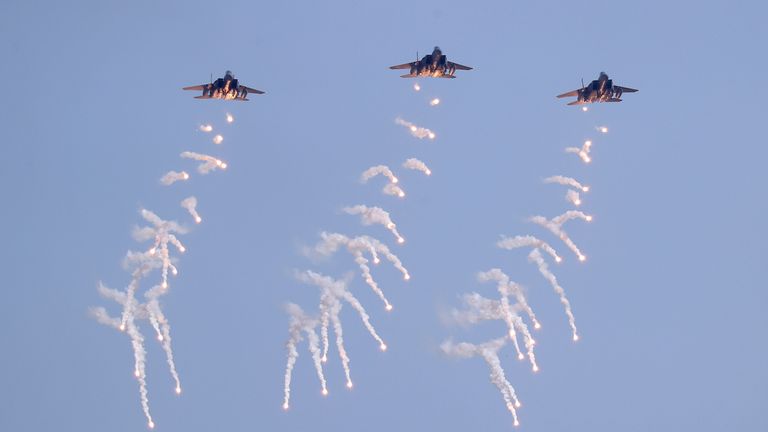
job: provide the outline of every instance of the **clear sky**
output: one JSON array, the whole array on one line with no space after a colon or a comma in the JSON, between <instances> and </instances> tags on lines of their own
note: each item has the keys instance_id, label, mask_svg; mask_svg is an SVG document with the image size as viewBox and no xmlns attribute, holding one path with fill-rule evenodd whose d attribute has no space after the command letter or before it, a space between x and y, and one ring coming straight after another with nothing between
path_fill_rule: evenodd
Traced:
<instances>
[{"instance_id":1,"label":"clear sky","mask_svg":"<svg viewBox=\"0 0 768 432\"><path fill-rule=\"evenodd\" d=\"M475 283L474 273L499 266L525 286L544 327L537 335L540 373L534 375L507 346L501 360L524 405L519 413L524 431L768 430L766 243L766 79L767 5L760 1L352 2L42 2L7 0L0 3L2 161L0 165L2 294L0 321L0 431L145 431L128 338L90 319L87 307L109 304L96 294L97 281L122 289L130 277L119 265L126 251L140 247L129 236L143 206L169 219L190 221L178 201L195 194L204 222L183 238L188 249L163 305L171 324L184 394L176 398L163 353L146 324L150 402L159 431L259 431L512 430L511 419L481 359L449 360L438 349L443 340L480 342L505 333L502 322L469 328L446 325L443 318L466 291L494 296L493 286ZM341 314L356 387L346 392L341 367L334 355L326 368L331 396L323 398L304 345L295 370L291 411L281 410L287 320L282 305L289 300L316 311L318 290L292 280L293 269L312 269L337 276L356 267L343 253L328 262L313 262L300 255L301 246L314 244L321 230L371 234L389 242L413 274L408 285L389 267L376 268L376 276L396 308L389 315L357 275L353 287L390 348L382 354L350 309ZM569 259L554 269L572 302L583 340L573 344L558 298L520 251L500 251L493 245L500 235L530 234L548 239ZM540 181L553 174L571 175L592 186L583 208L596 217L591 225L572 221L567 230L590 259L580 266L556 239L525 219L533 215L555 216L568 208L563 189ZM451 60L476 67L452 80L421 80L421 93L386 67L425 54L438 44ZM618 84L641 89L618 104L595 106L585 113L553 97L596 77L605 70ZM424 160L434 172L431 178L400 172L408 197L403 201L380 194L381 182L363 186L356 179L366 167L381 163L396 166L410 156ZM180 87L203 83L229 69L247 86L268 91L246 103L195 100ZM215 154L228 162L230 169L166 188L157 181L167 170L193 167L177 156L184 150ZM382 227L363 227L339 209L354 204L379 205L390 211L408 243L399 248ZM418 141L393 121L398 116L435 130L436 141ZM593 137L593 164L586 166L562 150ZM226 139L218 148L196 126L211 122ZM606 136L594 131L599 124L611 128ZM227 110L237 121L225 125Z\"/></svg>"}]
</instances>

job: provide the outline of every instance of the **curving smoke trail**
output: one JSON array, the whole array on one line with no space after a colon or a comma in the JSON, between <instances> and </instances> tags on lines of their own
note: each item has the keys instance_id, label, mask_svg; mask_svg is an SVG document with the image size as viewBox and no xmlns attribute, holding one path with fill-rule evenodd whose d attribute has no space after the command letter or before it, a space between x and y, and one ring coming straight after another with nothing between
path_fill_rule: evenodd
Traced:
<instances>
[{"instance_id":1,"label":"curving smoke trail","mask_svg":"<svg viewBox=\"0 0 768 432\"><path fill-rule=\"evenodd\" d=\"M492 268L491 270L478 273L477 277L480 282L484 282L493 281L497 283L497 289L501 297L502 304L506 304L505 308L509 308L508 297L514 296L519 306L529 317L534 324L534 328L539 329L541 326L536 317L534 312L528 303L523 291L523 287L513 281L499 268Z\"/></svg>"},{"instance_id":2,"label":"curving smoke trail","mask_svg":"<svg viewBox=\"0 0 768 432\"><path fill-rule=\"evenodd\" d=\"M320 318L320 329L323 346L321 358L318 351L318 358L322 361L327 361L328 341L328 329L329 323L333 325L337 346L347 380L347 387L352 388L351 374L349 367L349 358L344 347L343 330L339 316L343 306L342 301L346 302L357 312L366 328L371 335L379 344L379 348L384 352L388 347L370 322L370 317L360 303L348 289L346 280L337 280L312 271L296 272L297 279L302 282L316 286L321 289Z\"/></svg>"},{"instance_id":3,"label":"curving smoke trail","mask_svg":"<svg viewBox=\"0 0 768 432\"><path fill-rule=\"evenodd\" d=\"M373 259L374 264L380 263L379 254L383 255L394 267L402 273L405 280L410 280L410 275L408 271L397 256L391 252L389 248L378 240L368 236L360 236L353 238L337 233L330 233L322 232L320 242L312 248L305 249L305 254L309 255L330 256L337 252L341 247L345 247L349 253L353 255L355 261L358 265L365 281L384 303L387 311L392 310L392 306L372 276L365 253L370 253Z\"/></svg>"},{"instance_id":4,"label":"curving smoke trail","mask_svg":"<svg viewBox=\"0 0 768 432\"><path fill-rule=\"evenodd\" d=\"M153 239L155 244L146 252L151 256L156 256L162 261L162 288L168 288L168 270L170 269L173 275L177 275L178 271L171 261L168 245L169 242L174 245L180 253L184 253L186 249L177 238L174 234L185 234L187 230L174 221L165 221L160 218L154 213L142 208L141 213L142 217L153 225L152 227L135 228L133 232L134 239L141 242Z\"/></svg>"},{"instance_id":5,"label":"curving smoke trail","mask_svg":"<svg viewBox=\"0 0 768 432\"><path fill-rule=\"evenodd\" d=\"M170 171L164 175L160 180L162 184L167 186L172 184L178 181L187 181L190 177L188 173L184 171L178 172L174 171Z\"/></svg>"},{"instance_id":6,"label":"curving smoke trail","mask_svg":"<svg viewBox=\"0 0 768 432\"><path fill-rule=\"evenodd\" d=\"M530 261L536 264L543 277L548 280L559 297L560 301L563 305L572 331L574 342L579 339L574 316L572 312L571 306L563 288L559 284L555 275L549 270L548 266L538 248L531 251L528 257Z\"/></svg>"},{"instance_id":7,"label":"curving smoke trail","mask_svg":"<svg viewBox=\"0 0 768 432\"><path fill-rule=\"evenodd\" d=\"M405 239L400 235L396 228L396 224L392 221L389 213L379 207L368 207L364 205L355 205L357 206L343 208L344 212L351 215L361 215L362 224L368 226L374 224L379 224L385 226L396 238L398 243L404 243Z\"/></svg>"},{"instance_id":8,"label":"curving smoke trail","mask_svg":"<svg viewBox=\"0 0 768 432\"><path fill-rule=\"evenodd\" d=\"M419 139L428 138L432 140L436 138L436 134L428 128L420 127L399 117L395 119L395 123L402 126L407 127L412 136L419 138Z\"/></svg>"},{"instance_id":9,"label":"curving smoke trail","mask_svg":"<svg viewBox=\"0 0 768 432\"><path fill-rule=\"evenodd\" d=\"M555 183L572 187L576 188L580 190L585 193L589 191L589 186L585 186L573 178L557 175L553 176L543 179L544 183Z\"/></svg>"},{"instance_id":10,"label":"curving smoke trail","mask_svg":"<svg viewBox=\"0 0 768 432\"><path fill-rule=\"evenodd\" d=\"M196 160L204 162L198 166L197 169L200 174L206 174L214 170L219 169L223 170L227 168L227 164L221 160L211 156L193 152L185 151L180 154L181 157Z\"/></svg>"},{"instance_id":11,"label":"curving smoke trail","mask_svg":"<svg viewBox=\"0 0 768 432\"><path fill-rule=\"evenodd\" d=\"M180 202L181 207L185 208L194 219L197 224L201 223L202 219L196 210L197 204L197 200L195 196L191 196Z\"/></svg>"},{"instance_id":12,"label":"curving smoke trail","mask_svg":"<svg viewBox=\"0 0 768 432\"><path fill-rule=\"evenodd\" d=\"M370 179L379 175L383 175L389 179L391 183L398 183L398 178L394 174L390 168L385 165L377 165L369 168L364 171L361 175L360 179L361 183L367 183Z\"/></svg>"},{"instance_id":13,"label":"curving smoke trail","mask_svg":"<svg viewBox=\"0 0 768 432\"><path fill-rule=\"evenodd\" d=\"M402 166L407 169L417 170L422 172L429 177L432 173L425 163L418 159L414 158L409 158L404 162Z\"/></svg>"},{"instance_id":14,"label":"curving smoke trail","mask_svg":"<svg viewBox=\"0 0 768 432\"><path fill-rule=\"evenodd\" d=\"M485 360L491 370L490 377L492 383L497 386L503 397L507 408L513 417L515 427L519 425L516 408L521 406L514 389L507 379L503 369L497 352L506 344L506 338L500 338L478 345L464 342L456 344L449 340L444 342L441 346L442 351L447 355L460 358L469 358L479 356Z\"/></svg>"},{"instance_id":15,"label":"curving smoke trail","mask_svg":"<svg viewBox=\"0 0 768 432\"><path fill-rule=\"evenodd\" d=\"M565 150L566 153L572 153L577 154L581 158L584 163L591 163L591 157L589 156L591 149L592 141L586 140L581 148L575 147L567 147Z\"/></svg>"},{"instance_id":16,"label":"curving smoke trail","mask_svg":"<svg viewBox=\"0 0 768 432\"><path fill-rule=\"evenodd\" d=\"M565 213L550 220L549 220L542 216L534 216L529 219L532 222L545 228L555 235L559 237L564 243L570 249L575 253L580 261L585 261L586 257L562 228L562 225L569 220L576 218L580 218L588 222L592 220L592 216L587 215L580 211L570 210Z\"/></svg>"},{"instance_id":17,"label":"curving smoke trail","mask_svg":"<svg viewBox=\"0 0 768 432\"><path fill-rule=\"evenodd\" d=\"M299 354L296 348L297 344L303 340L302 331L307 337L309 350L312 356L316 371L322 387L321 391L323 395L328 395L327 385L322 366L322 362L320 354L319 339L316 330L318 323L317 319L306 315L299 305L288 303L285 308L290 317L289 332L289 338L286 344L288 351L287 362L284 383L284 399L283 408L288 410L290 401L292 371Z\"/></svg>"},{"instance_id":18,"label":"curving smoke trail","mask_svg":"<svg viewBox=\"0 0 768 432\"><path fill-rule=\"evenodd\" d=\"M175 382L175 393L181 394L181 386L179 376L176 369L171 342L170 325L161 308L158 299L168 291L157 285L145 293L145 297L147 301L145 306L149 320L154 329L166 355L167 362L169 366L170 372Z\"/></svg>"},{"instance_id":19,"label":"curving smoke trail","mask_svg":"<svg viewBox=\"0 0 768 432\"><path fill-rule=\"evenodd\" d=\"M497 242L497 247L504 249L510 250L523 247L541 248L551 256L556 262L560 263L563 259L557 254L556 250L547 243L535 237L528 235L524 236L516 236L511 238L502 235L502 239Z\"/></svg>"},{"instance_id":20,"label":"curving smoke trail","mask_svg":"<svg viewBox=\"0 0 768 432\"><path fill-rule=\"evenodd\" d=\"M387 183L381 191L387 195L396 196L400 198L404 198L405 197L405 193L403 189L397 185L392 183Z\"/></svg>"}]
</instances>

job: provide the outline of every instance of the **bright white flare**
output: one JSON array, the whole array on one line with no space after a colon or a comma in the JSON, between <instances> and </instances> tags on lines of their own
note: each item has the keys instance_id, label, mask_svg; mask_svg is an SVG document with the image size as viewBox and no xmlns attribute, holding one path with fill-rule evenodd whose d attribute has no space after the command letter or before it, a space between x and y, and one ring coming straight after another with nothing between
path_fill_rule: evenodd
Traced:
<instances>
[{"instance_id":1,"label":"bright white flare","mask_svg":"<svg viewBox=\"0 0 768 432\"><path fill-rule=\"evenodd\" d=\"M581 148L575 147L567 147L565 150L566 153L571 153L578 154L584 163L591 163L591 158L589 155L591 150L592 142L591 140L586 140Z\"/></svg>"},{"instance_id":2,"label":"bright white flare","mask_svg":"<svg viewBox=\"0 0 768 432\"><path fill-rule=\"evenodd\" d=\"M578 192L572 189L569 189L566 194L566 200L570 202L576 206L580 206L582 202L580 196Z\"/></svg>"},{"instance_id":3,"label":"bright white flare","mask_svg":"<svg viewBox=\"0 0 768 432\"><path fill-rule=\"evenodd\" d=\"M430 101L430 106L436 106L440 104L440 100L439 98L435 98Z\"/></svg>"},{"instance_id":4,"label":"bright white flare","mask_svg":"<svg viewBox=\"0 0 768 432\"><path fill-rule=\"evenodd\" d=\"M527 236L518 236L510 238L502 236L501 240L497 242L497 247L504 249L510 250L523 247L541 248L549 254L558 263L562 261L562 259L558 254L554 248L544 241L529 235Z\"/></svg>"},{"instance_id":5,"label":"bright white flare","mask_svg":"<svg viewBox=\"0 0 768 432\"><path fill-rule=\"evenodd\" d=\"M586 106L583 106L582 109L583 112L586 112L590 109Z\"/></svg>"},{"instance_id":6,"label":"bright white flare","mask_svg":"<svg viewBox=\"0 0 768 432\"><path fill-rule=\"evenodd\" d=\"M519 424L516 408L521 406L514 389L506 377L499 358L498 352L506 343L506 338L500 338L478 345L464 342L455 344L451 341L444 342L441 346L442 351L447 355L454 357L465 358L469 358L479 356L485 360L491 370L490 377L491 381L499 390L503 397L506 406L512 415L514 420L515 425Z\"/></svg>"},{"instance_id":7,"label":"bright white flare","mask_svg":"<svg viewBox=\"0 0 768 432\"><path fill-rule=\"evenodd\" d=\"M544 183L555 183L576 188L583 192L587 192L590 190L589 186L585 186L573 178L557 175L543 179Z\"/></svg>"},{"instance_id":8,"label":"bright white flare","mask_svg":"<svg viewBox=\"0 0 768 432\"><path fill-rule=\"evenodd\" d=\"M384 165L377 165L371 167L367 169L361 174L360 181L362 183L367 183L370 179L379 175L383 175L388 178L391 183L398 183L398 178L394 174L390 168Z\"/></svg>"},{"instance_id":9,"label":"bright white flare","mask_svg":"<svg viewBox=\"0 0 768 432\"><path fill-rule=\"evenodd\" d=\"M212 140L214 144L218 144L217 145L222 143L224 139L222 135L219 134L219 135L214 136Z\"/></svg>"},{"instance_id":10,"label":"bright white flare","mask_svg":"<svg viewBox=\"0 0 768 432\"><path fill-rule=\"evenodd\" d=\"M360 215L361 217L362 224L368 226L374 224L379 224L384 226L395 236L398 243L403 243L405 240L399 233L396 228L396 224L392 221L389 213L379 207L368 207L364 205L355 205L357 206L343 208L344 212L351 215Z\"/></svg>"},{"instance_id":11,"label":"bright white flare","mask_svg":"<svg viewBox=\"0 0 768 432\"><path fill-rule=\"evenodd\" d=\"M405 193L405 192L402 188L397 185L393 183L387 183L382 190L383 193L387 195L396 196L400 198L404 198L406 194Z\"/></svg>"},{"instance_id":12,"label":"bright white flare","mask_svg":"<svg viewBox=\"0 0 768 432\"><path fill-rule=\"evenodd\" d=\"M425 175L430 176L432 172L425 163L418 159L414 158L409 158L404 162L402 166L407 169L422 171Z\"/></svg>"},{"instance_id":13,"label":"bright white flare","mask_svg":"<svg viewBox=\"0 0 768 432\"><path fill-rule=\"evenodd\" d=\"M602 133L608 133L608 127L606 126L599 126L595 129Z\"/></svg>"},{"instance_id":14,"label":"bright white flare","mask_svg":"<svg viewBox=\"0 0 768 432\"><path fill-rule=\"evenodd\" d=\"M321 384L321 391L324 396L328 394L327 386L323 371L319 339L316 329L319 323L317 318L306 315L302 309L296 304L290 303L285 306L286 311L290 316L289 335L289 339L286 344L288 352L286 369L284 381L284 401L283 406L286 410L290 401L292 371L299 354L296 348L297 344L303 339L302 332L307 335L308 343L308 347L313 359L315 369Z\"/></svg>"},{"instance_id":15,"label":"bright white flare","mask_svg":"<svg viewBox=\"0 0 768 432\"><path fill-rule=\"evenodd\" d=\"M196 210L197 204L197 200L195 196L191 196L181 201L180 205L187 210L194 219L196 223L201 223L202 219Z\"/></svg>"},{"instance_id":16,"label":"bright white flare","mask_svg":"<svg viewBox=\"0 0 768 432\"><path fill-rule=\"evenodd\" d=\"M411 135L420 139L429 138L430 140L435 139L436 135L434 132L429 129L422 127L420 127L399 117L395 119L395 123L402 126L407 127Z\"/></svg>"},{"instance_id":17,"label":"bright white flare","mask_svg":"<svg viewBox=\"0 0 768 432\"><path fill-rule=\"evenodd\" d=\"M175 171L170 171L164 175L160 180L162 184L167 186L172 184L178 181L187 181L190 177L188 173L184 171L179 172Z\"/></svg>"},{"instance_id":18,"label":"bright white flare","mask_svg":"<svg viewBox=\"0 0 768 432\"><path fill-rule=\"evenodd\" d=\"M203 124L205 125L200 125L199 128L202 131L207 133L213 131L213 126L209 124Z\"/></svg>"},{"instance_id":19,"label":"bright white flare","mask_svg":"<svg viewBox=\"0 0 768 432\"><path fill-rule=\"evenodd\" d=\"M573 337L577 340L578 334L574 316L572 312L570 302L566 296L565 291L559 284L555 275L550 271L546 262L540 252L538 248L531 251L528 257L530 261L535 263L543 277L548 280L559 297L560 301L563 305L572 331Z\"/></svg>"},{"instance_id":20,"label":"bright white flare","mask_svg":"<svg viewBox=\"0 0 768 432\"><path fill-rule=\"evenodd\" d=\"M417 92L421 90L421 86L417 83L414 83L413 88Z\"/></svg>"},{"instance_id":21,"label":"bright white flare","mask_svg":"<svg viewBox=\"0 0 768 432\"><path fill-rule=\"evenodd\" d=\"M223 170L227 168L227 164L221 160L211 156L197 153L193 152L186 151L181 153L180 157L197 160L204 162L198 166L197 169L200 174L206 174L214 170L219 169Z\"/></svg>"},{"instance_id":22,"label":"bright white flare","mask_svg":"<svg viewBox=\"0 0 768 432\"><path fill-rule=\"evenodd\" d=\"M228 113L226 113L226 119L227 123L231 123L230 124L234 122L234 116L232 114Z\"/></svg>"}]
</instances>

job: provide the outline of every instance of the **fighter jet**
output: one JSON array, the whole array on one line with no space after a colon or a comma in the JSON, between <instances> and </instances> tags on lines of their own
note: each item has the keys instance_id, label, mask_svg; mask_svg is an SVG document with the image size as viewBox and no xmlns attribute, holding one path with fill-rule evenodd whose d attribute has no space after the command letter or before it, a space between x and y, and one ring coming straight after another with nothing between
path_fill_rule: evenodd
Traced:
<instances>
[{"instance_id":1,"label":"fighter jet","mask_svg":"<svg viewBox=\"0 0 768 432\"><path fill-rule=\"evenodd\" d=\"M235 79L234 74L230 71L226 71L225 76L209 83L195 86L184 87L183 90L191 90L198 91L202 90L202 95L194 97L197 99L217 99L232 100L249 101L246 96L250 93L259 94L264 94L265 92L247 87L239 84L237 79Z\"/></svg>"},{"instance_id":2,"label":"fighter jet","mask_svg":"<svg viewBox=\"0 0 768 432\"><path fill-rule=\"evenodd\" d=\"M569 103L566 105L579 105L598 102L622 102L621 96L625 92L630 93L639 91L635 89L614 85L612 81L605 72L601 72L598 79L593 81L585 87L582 80L582 88L577 90L558 95L557 98L571 97L576 96L577 100Z\"/></svg>"},{"instance_id":3,"label":"fighter jet","mask_svg":"<svg viewBox=\"0 0 768 432\"><path fill-rule=\"evenodd\" d=\"M446 78L455 78L454 74L456 70L472 70L472 67L464 66L460 64L448 61L446 55L442 54L440 48L436 46L431 55L425 55L420 61L417 54L415 62L407 63L390 67L390 69L410 69L409 74L401 75L402 78L427 77Z\"/></svg>"}]
</instances>

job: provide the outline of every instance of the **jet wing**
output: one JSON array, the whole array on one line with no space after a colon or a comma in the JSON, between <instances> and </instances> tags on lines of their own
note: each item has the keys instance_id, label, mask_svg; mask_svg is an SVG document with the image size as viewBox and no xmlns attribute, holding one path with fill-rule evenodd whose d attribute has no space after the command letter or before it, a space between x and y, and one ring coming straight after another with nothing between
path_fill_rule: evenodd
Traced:
<instances>
[{"instance_id":1,"label":"jet wing","mask_svg":"<svg viewBox=\"0 0 768 432\"><path fill-rule=\"evenodd\" d=\"M622 92L627 93L637 92L639 90L630 88L619 86L613 86L614 89L620 89Z\"/></svg>"},{"instance_id":2,"label":"jet wing","mask_svg":"<svg viewBox=\"0 0 768 432\"><path fill-rule=\"evenodd\" d=\"M457 70L471 70L474 68L448 61L450 62L447 62L449 66L456 69Z\"/></svg>"},{"instance_id":3,"label":"jet wing","mask_svg":"<svg viewBox=\"0 0 768 432\"><path fill-rule=\"evenodd\" d=\"M205 96L196 96L195 99L211 99L211 97L207 95Z\"/></svg>"},{"instance_id":4,"label":"jet wing","mask_svg":"<svg viewBox=\"0 0 768 432\"><path fill-rule=\"evenodd\" d=\"M201 91L205 89L209 84L205 84L201 85L184 87L183 90L190 90Z\"/></svg>"},{"instance_id":5,"label":"jet wing","mask_svg":"<svg viewBox=\"0 0 768 432\"><path fill-rule=\"evenodd\" d=\"M440 75L439 78L443 78L454 79L457 77L453 75L442 74L444 75Z\"/></svg>"},{"instance_id":6,"label":"jet wing","mask_svg":"<svg viewBox=\"0 0 768 432\"><path fill-rule=\"evenodd\" d=\"M415 63L417 62L410 62L412 63L407 63L394 66L392 66L389 68L394 70L397 69L409 69L417 64Z\"/></svg>"},{"instance_id":7,"label":"jet wing","mask_svg":"<svg viewBox=\"0 0 768 432\"><path fill-rule=\"evenodd\" d=\"M578 96L579 92L579 90L576 90L572 91L558 95L557 98L573 97Z\"/></svg>"},{"instance_id":8,"label":"jet wing","mask_svg":"<svg viewBox=\"0 0 768 432\"><path fill-rule=\"evenodd\" d=\"M577 105L583 105L588 103L584 101L582 101L576 100L578 101L574 101L567 104L568 106Z\"/></svg>"},{"instance_id":9,"label":"jet wing","mask_svg":"<svg viewBox=\"0 0 768 432\"><path fill-rule=\"evenodd\" d=\"M240 86L241 89L245 89L250 95L250 93L259 94L264 94L265 92L263 91L244 86Z\"/></svg>"}]
</instances>

